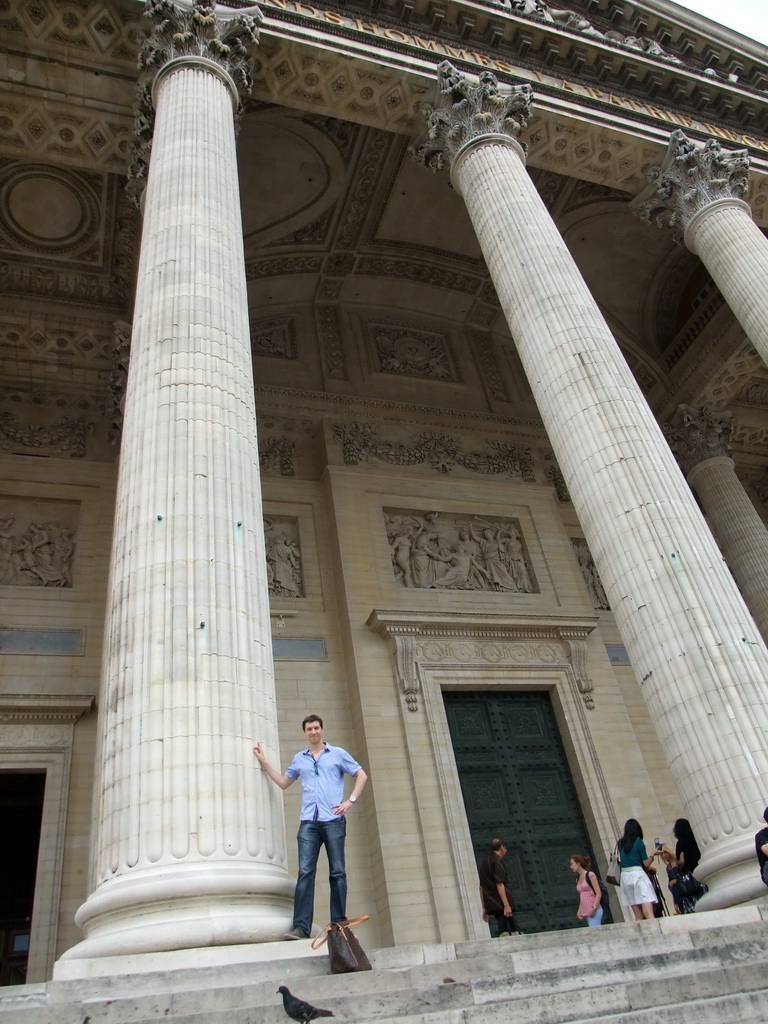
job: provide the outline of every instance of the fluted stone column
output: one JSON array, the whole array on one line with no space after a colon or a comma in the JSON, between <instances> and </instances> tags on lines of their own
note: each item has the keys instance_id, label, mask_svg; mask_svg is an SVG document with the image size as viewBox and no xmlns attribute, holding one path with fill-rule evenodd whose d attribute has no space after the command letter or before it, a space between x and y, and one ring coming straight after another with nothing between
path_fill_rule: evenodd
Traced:
<instances>
[{"instance_id":1,"label":"fluted stone column","mask_svg":"<svg viewBox=\"0 0 768 1024\"><path fill-rule=\"evenodd\" d=\"M284 823L279 793L254 766L252 744L263 739L275 757L277 735L255 414L233 116L248 78L246 45L253 44L260 14L256 8L221 21L206 2L191 7L152 2L146 5L155 27L141 54L154 108L143 112L144 138L152 135L117 496L100 713L100 769L95 802L91 894L76 916L87 938L64 956L76 958L272 940L289 927L292 886L286 870Z\"/></svg>"},{"instance_id":2,"label":"fluted stone column","mask_svg":"<svg viewBox=\"0 0 768 1024\"><path fill-rule=\"evenodd\" d=\"M524 152L516 137L526 125L530 107L530 87L499 88L492 73L483 73L475 86L447 63L440 66L436 108L427 108L428 136L413 152L427 167L450 163L452 182L464 199L539 409L680 792L683 815L691 819L704 852L700 874L711 884L709 907L741 902L765 892L755 867L752 837L768 788L768 652L664 438L574 262L525 169ZM616 807L619 818L630 810Z\"/></svg>"},{"instance_id":3,"label":"fluted stone column","mask_svg":"<svg viewBox=\"0 0 768 1024\"><path fill-rule=\"evenodd\" d=\"M680 129L672 133L667 153L662 164L651 171L652 180L645 190L630 203L630 208L644 219L678 229L689 249L700 257L726 301L764 361L768 364L768 293L764 285L768 275L768 240L752 220L750 207L743 199L748 183L749 155L746 150L724 151L717 140L711 139L702 146L695 145Z\"/></svg>"},{"instance_id":4,"label":"fluted stone column","mask_svg":"<svg viewBox=\"0 0 768 1024\"><path fill-rule=\"evenodd\" d=\"M685 405L679 408L679 422L665 426L664 431L671 447L697 494L727 563L764 638L768 640L768 530L736 474L734 462L730 455L730 417L722 414L706 415Z\"/></svg>"}]
</instances>

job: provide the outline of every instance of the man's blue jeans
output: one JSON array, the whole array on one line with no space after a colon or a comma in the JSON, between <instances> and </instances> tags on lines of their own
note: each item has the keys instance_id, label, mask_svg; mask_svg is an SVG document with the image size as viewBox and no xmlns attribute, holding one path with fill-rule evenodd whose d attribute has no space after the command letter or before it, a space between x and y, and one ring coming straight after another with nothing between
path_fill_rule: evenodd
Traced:
<instances>
[{"instance_id":1,"label":"man's blue jeans","mask_svg":"<svg viewBox=\"0 0 768 1024\"><path fill-rule=\"evenodd\" d=\"M328 822L301 822L298 833L298 876L295 892L293 925L302 929L307 935L311 935L314 903L315 878L318 858L321 846L325 844L329 865L330 901L330 921L346 921L347 880L345 870L345 850L346 820L343 816L336 820Z\"/></svg>"}]
</instances>

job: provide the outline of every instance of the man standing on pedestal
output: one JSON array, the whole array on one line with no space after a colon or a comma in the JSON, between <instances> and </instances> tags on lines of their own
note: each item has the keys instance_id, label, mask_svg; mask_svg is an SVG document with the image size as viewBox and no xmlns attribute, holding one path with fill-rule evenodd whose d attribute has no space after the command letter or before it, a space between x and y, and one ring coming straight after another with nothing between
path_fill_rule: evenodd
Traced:
<instances>
[{"instance_id":1,"label":"man standing on pedestal","mask_svg":"<svg viewBox=\"0 0 768 1024\"><path fill-rule=\"evenodd\" d=\"M351 755L343 748L330 746L323 739L323 720L313 713L304 719L302 726L309 747L297 753L284 774L280 774L268 763L260 742L254 748L254 753L270 779L284 791L297 779L301 779L303 792L298 837L298 874L295 892L293 927L283 938L292 940L309 938L312 924L316 870L320 847L325 844L329 864L330 902L331 922L346 921L347 882L345 868L346 813L359 797L367 781L367 775ZM356 781L348 799L343 798L345 774L353 776Z\"/></svg>"}]
</instances>

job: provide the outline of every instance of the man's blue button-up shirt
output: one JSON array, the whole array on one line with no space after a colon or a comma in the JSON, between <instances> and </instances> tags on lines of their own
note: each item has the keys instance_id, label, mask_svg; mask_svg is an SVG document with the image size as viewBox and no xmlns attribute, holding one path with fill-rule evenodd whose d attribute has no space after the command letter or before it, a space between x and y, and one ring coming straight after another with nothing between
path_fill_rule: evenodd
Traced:
<instances>
[{"instance_id":1,"label":"man's blue button-up shirt","mask_svg":"<svg viewBox=\"0 0 768 1024\"><path fill-rule=\"evenodd\" d=\"M284 773L287 777L301 780L303 793L300 821L329 821L338 820L339 815L333 813L332 806L340 804L343 800L344 788L344 774L355 775L362 768L346 750L326 744L316 761L308 748L297 753Z\"/></svg>"}]
</instances>

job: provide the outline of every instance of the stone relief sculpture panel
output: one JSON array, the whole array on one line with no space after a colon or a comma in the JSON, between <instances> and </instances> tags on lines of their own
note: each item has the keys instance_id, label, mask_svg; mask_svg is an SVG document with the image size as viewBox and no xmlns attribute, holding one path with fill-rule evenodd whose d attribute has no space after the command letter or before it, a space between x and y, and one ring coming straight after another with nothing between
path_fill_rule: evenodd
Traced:
<instances>
[{"instance_id":1,"label":"stone relief sculpture panel","mask_svg":"<svg viewBox=\"0 0 768 1024\"><path fill-rule=\"evenodd\" d=\"M79 503L43 501L13 496L0 496L0 585L56 587L68 588L72 586L72 573L79 513Z\"/></svg>"},{"instance_id":2,"label":"stone relief sculpture panel","mask_svg":"<svg viewBox=\"0 0 768 1024\"><path fill-rule=\"evenodd\" d=\"M610 610L609 602L587 544L583 538L571 538L571 542L594 610Z\"/></svg>"},{"instance_id":3,"label":"stone relief sculpture panel","mask_svg":"<svg viewBox=\"0 0 768 1024\"><path fill-rule=\"evenodd\" d=\"M410 510L383 509L395 580L403 587L427 589L473 590L513 593L535 593L539 592L524 543L519 521L490 517L452 515L433 511L421 513Z\"/></svg>"},{"instance_id":4,"label":"stone relief sculpture panel","mask_svg":"<svg viewBox=\"0 0 768 1024\"><path fill-rule=\"evenodd\" d=\"M265 321L251 326L251 348L254 356L268 356L290 360L297 359L295 328L293 320L284 317L284 319Z\"/></svg>"},{"instance_id":5,"label":"stone relief sculpture panel","mask_svg":"<svg viewBox=\"0 0 768 1024\"><path fill-rule=\"evenodd\" d=\"M448 340L443 334L428 330L420 325L402 323L397 321L385 322L363 321L364 330L374 356L374 364L379 371L389 373L425 378L440 381L456 382L460 379L452 358Z\"/></svg>"},{"instance_id":6,"label":"stone relief sculpture panel","mask_svg":"<svg viewBox=\"0 0 768 1024\"><path fill-rule=\"evenodd\" d=\"M269 593L275 596L291 598L301 598L305 596L302 561L297 520L279 516L263 516L264 523L268 587Z\"/></svg>"}]
</instances>

